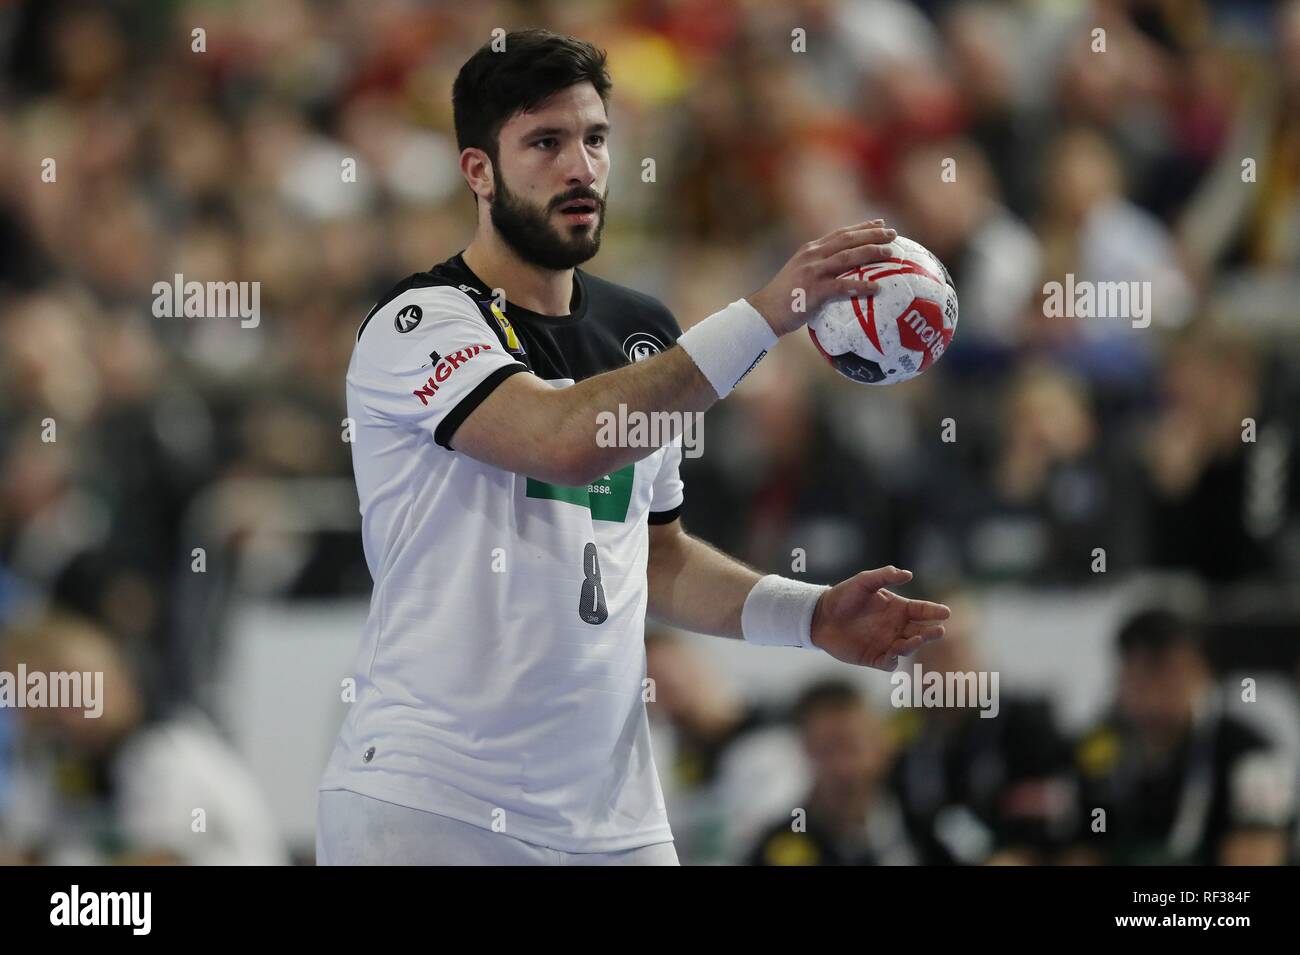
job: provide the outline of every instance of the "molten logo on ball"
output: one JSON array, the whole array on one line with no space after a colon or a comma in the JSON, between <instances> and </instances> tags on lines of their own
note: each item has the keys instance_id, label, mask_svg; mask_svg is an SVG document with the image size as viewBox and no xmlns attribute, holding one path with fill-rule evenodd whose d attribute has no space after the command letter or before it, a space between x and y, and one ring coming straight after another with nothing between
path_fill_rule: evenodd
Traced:
<instances>
[{"instance_id":1,"label":"molten logo on ball","mask_svg":"<svg viewBox=\"0 0 1300 955\"><path fill-rule=\"evenodd\" d=\"M839 299L827 302L808 323L809 334L819 351L839 374L865 384L890 384L910 380L927 370L949 347L958 321L957 293L948 272L939 260L920 244L900 236L890 244L896 254L889 259L854 269L841 276L876 281L881 289L874 297Z\"/></svg>"}]
</instances>

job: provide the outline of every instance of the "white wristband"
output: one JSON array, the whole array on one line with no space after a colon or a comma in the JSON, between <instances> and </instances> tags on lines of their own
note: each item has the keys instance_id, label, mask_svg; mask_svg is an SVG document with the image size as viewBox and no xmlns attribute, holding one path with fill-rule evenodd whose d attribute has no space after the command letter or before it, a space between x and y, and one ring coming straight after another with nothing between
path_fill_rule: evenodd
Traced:
<instances>
[{"instance_id":1,"label":"white wristband","mask_svg":"<svg viewBox=\"0 0 1300 955\"><path fill-rule=\"evenodd\" d=\"M818 600L829 587L807 583L772 574L763 577L756 583L747 597L742 610L742 634L747 642L768 646L787 646L817 649L811 639L811 623Z\"/></svg>"},{"instance_id":2,"label":"white wristband","mask_svg":"<svg viewBox=\"0 0 1300 955\"><path fill-rule=\"evenodd\" d=\"M761 313L742 298L701 321L678 338L677 342L694 361L720 398L725 398L777 341L778 337Z\"/></svg>"}]
</instances>

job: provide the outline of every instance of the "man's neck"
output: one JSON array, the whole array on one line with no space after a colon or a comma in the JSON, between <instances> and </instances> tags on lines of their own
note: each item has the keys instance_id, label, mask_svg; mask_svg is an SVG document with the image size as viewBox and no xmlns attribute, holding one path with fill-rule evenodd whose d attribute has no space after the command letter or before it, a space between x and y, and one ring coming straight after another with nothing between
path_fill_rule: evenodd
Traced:
<instances>
[{"instance_id":1,"label":"man's neck","mask_svg":"<svg viewBox=\"0 0 1300 955\"><path fill-rule=\"evenodd\" d=\"M551 316L564 316L569 314L573 290L573 269L558 271L540 268L523 261L493 233L484 234L480 232L465 250L462 257L470 270L493 289L503 288L509 301L539 314Z\"/></svg>"}]
</instances>

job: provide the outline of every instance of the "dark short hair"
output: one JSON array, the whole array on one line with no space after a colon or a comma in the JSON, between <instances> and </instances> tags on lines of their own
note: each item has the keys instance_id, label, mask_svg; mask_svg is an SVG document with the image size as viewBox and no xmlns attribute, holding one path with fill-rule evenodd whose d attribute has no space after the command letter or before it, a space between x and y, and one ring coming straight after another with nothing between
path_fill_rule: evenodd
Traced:
<instances>
[{"instance_id":1,"label":"dark short hair","mask_svg":"<svg viewBox=\"0 0 1300 955\"><path fill-rule=\"evenodd\" d=\"M486 152L495 164L500 128L516 113L533 109L558 92L580 83L590 81L606 107L613 84L606 69L606 54L588 42L540 29L507 33L504 38L504 50L494 53L492 41L479 48L461 68L453 84L453 113L458 149L477 148Z\"/></svg>"},{"instance_id":2,"label":"dark short hair","mask_svg":"<svg viewBox=\"0 0 1300 955\"><path fill-rule=\"evenodd\" d=\"M1168 609L1157 608L1141 610L1128 617L1119 629L1117 640L1119 650L1122 655L1138 652L1162 652L1176 647L1185 646L1198 650L1203 649L1204 633L1200 625L1190 617Z\"/></svg>"},{"instance_id":3,"label":"dark short hair","mask_svg":"<svg viewBox=\"0 0 1300 955\"><path fill-rule=\"evenodd\" d=\"M811 717L827 710L834 711L865 707L866 701L860 690L854 684L842 679L825 679L816 682L805 689L798 697L793 708L794 721L801 726L805 725Z\"/></svg>"}]
</instances>

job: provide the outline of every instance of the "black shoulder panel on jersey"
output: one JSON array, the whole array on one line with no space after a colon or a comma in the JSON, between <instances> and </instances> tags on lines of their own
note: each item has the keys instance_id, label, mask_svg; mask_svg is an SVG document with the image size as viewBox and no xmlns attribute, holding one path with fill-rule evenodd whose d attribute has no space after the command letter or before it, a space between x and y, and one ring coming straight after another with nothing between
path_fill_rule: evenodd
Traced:
<instances>
[{"instance_id":1,"label":"black shoulder panel on jersey","mask_svg":"<svg viewBox=\"0 0 1300 955\"><path fill-rule=\"evenodd\" d=\"M456 288L467 295L479 308L479 312L485 323L501 343L503 348L507 346L504 331L483 314L483 304L475 297L488 294L468 283L474 280L471 276L457 270L454 258L437 265L425 272L413 274L395 285L373 306L363 321L357 333L358 341L375 314L386 305L407 292L414 289L444 286Z\"/></svg>"},{"instance_id":2,"label":"black shoulder panel on jersey","mask_svg":"<svg viewBox=\"0 0 1300 955\"><path fill-rule=\"evenodd\" d=\"M358 341L375 314L386 305L412 289L449 285L463 292L477 308L481 317L505 351L542 379L582 379L636 361L673 346L682 332L670 310L656 298L578 269L578 282L584 296L575 319L541 316L507 302L506 309L512 320L508 323L494 313L492 290L478 287L481 283L458 255L398 282L371 310L357 333Z\"/></svg>"}]
</instances>

